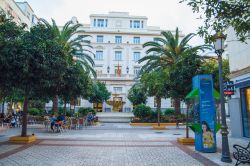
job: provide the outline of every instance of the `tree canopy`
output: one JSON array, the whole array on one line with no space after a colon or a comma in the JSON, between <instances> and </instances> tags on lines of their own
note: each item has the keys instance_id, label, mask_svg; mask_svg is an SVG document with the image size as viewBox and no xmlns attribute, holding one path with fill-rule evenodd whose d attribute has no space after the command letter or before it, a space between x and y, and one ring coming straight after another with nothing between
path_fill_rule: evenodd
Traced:
<instances>
[{"instance_id":1,"label":"tree canopy","mask_svg":"<svg viewBox=\"0 0 250 166\"><path fill-rule=\"evenodd\" d=\"M98 82L94 82L91 88L91 90L89 100L92 103L103 103L103 102L108 100L110 98L111 94L107 89L105 83L104 83L97 81Z\"/></svg>"},{"instance_id":2,"label":"tree canopy","mask_svg":"<svg viewBox=\"0 0 250 166\"><path fill-rule=\"evenodd\" d=\"M146 104L147 99L147 95L144 90L143 87L144 86L140 83L137 83L133 85L128 92L128 98L133 105Z\"/></svg>"},{"instance_id":3,"label":"tree canopy","mask_svg":"<svg viewBox=\"0 0 250 166\"><path fill-rule=\"evenodd\" d=\"M204 24L200 27L198 29L198 34L203 37L204 37L206 42L212 41L211 40L211 33L224 32L227 28L232 27L233 27L239 40L244 41L249 38L250 30L250 5L249 0L182 0L179 2L186 2L188 6L190 6L192 9L194 13L199 13L200 15L200 19L204 19Z\"/></svg>"}]
</instances>

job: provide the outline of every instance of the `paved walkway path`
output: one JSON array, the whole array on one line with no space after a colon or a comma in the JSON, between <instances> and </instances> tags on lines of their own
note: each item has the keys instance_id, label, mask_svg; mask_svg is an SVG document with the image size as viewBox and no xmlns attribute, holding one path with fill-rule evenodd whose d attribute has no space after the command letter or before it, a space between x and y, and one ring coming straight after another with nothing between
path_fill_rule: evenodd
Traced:
<instances>
[{"instance_id":1,"label":"paved walkway path","mask_svg":"<svg viewBox=\"0 0 250 166\"><path fill-rule=\"evenodd\" d=\"M29 127L29 133L34 133L38 136L39 140L33 144L25 145L17 145L6 142L9 136L20 134L20 129L11 129L4 133L0 133L0 166L13 166L17 165L24 166L45 166L65 166L76 166L80 165L87 166L161 166L174 165L178 166L221 165L234 165L235 161L233 163L227 164L220 161L220 138L218 135L218 153L209 153L207 154L196 152L193 146L184 146L176 143L176 138L185 136L185 132L184 128L177 129L170 126L168 130L160 131L153 130L149 127L132 127L127 124L101 124L100 126L88 127L81 130L71 130L61 134L57 133L50 133L40 126L35 126ZM246 145L248 140L240 139L230 139L230 146L235 143Z\"/></svg>"}]
</instances>

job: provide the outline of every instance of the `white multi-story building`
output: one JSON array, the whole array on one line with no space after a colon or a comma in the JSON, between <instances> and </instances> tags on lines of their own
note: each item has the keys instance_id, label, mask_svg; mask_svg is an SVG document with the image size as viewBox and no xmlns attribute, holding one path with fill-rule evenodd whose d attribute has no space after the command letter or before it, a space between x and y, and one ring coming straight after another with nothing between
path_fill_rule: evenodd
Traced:
<instances>
[{"instance_id":1,"label":"white multi-story building","mask_svg":"<svg viewBox=\"0 0 250 166\"><path fill-rule=\"evenodd\" d=\"M8 17L13 17L13 19L17 24L21 24L24 23L28 26L25 28L30 29L33 25L37 24L38 20L38 19L33 10L28 3L29 2L23 1L25 2L17 2L13 0L0 0L0 11L1 11L5 12Z\"/></svg>"},{"instance_id":2,"label":"white multi-story building","mask_svg":"<svg viewBox=\"0 0 250 166\"><path fill-rule=\"evenodd\" d=\"M232 98L229 102L229 107L231 122L231 126L232 136L239 137L250 137L250 44L249 46L250 41L249 39L244 43L238 42L235 33L232 28L229 28L227 32L228 36L227 37L227 45L228 43L227 51L229 56L230 72L230 79L234 82L235 88L235 93Z\"/></svg>"},{"instance_id":3,"label":"white multi-story building","mask_svg":"<svg viewBox=\"0 0 250 166\"><path fill-rule=\"evenodd\" d=\"M94 14L90 15L90 24L84 24L83 26L84 34L88 34L92 36L91 41L95 55L94 59L95 63L95 69L97 73L97 79L106 83L107 88L112 94L110 101L121 101L124 105L118 109L121 112L130 112L133 107L127 97L129 89L132 87L135 82L135 78L143 65L136 62L141 58L146 56L145 51L146 49L142 46L144 42L153 41L155 37L159 37L162 30L158 27L148 26L147 21L149 20L144 16L132 16L125 12L110 12L107 14ZM114 107L106 103L99 103L98 106L94 103L94 107L98 107L97 109L103 112L109 112L114 111ZM162 108L167 108L172 107L170 99L162 99ZM152 108L156 108L155 102L153 97L147 99L147 104ZM84 107L91 106L93 105L84 100L78 103L78 107ZM118 67L121 72L118 74ZM72 19L76 22L76 17Z\"/></svg>"}]
</instances>

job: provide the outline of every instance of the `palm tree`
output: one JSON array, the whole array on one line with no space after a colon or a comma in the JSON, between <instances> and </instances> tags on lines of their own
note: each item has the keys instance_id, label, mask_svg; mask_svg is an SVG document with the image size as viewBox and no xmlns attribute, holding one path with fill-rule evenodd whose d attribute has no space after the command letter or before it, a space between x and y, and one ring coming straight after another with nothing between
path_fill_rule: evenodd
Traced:
<instances>
[{"instance_id":1,"label":"palm tree","mask_svg":"<svg viewBox=\"0 0 250 166\"><path fill-rule=\"evenodd\" d=\"M203 51L207 49L210 49L212 47L209 45L201 45L193 47L188 44L188 42L195 36L194 32L187 35L181 40L180 39L179 31L177 27L176 30L175 35L170 31L162 31L161 33L162 37L158 37L154 38L154 41L150 41L143 44L143 48L148 48L146 51L147 56L146 56L142 58L137 62L142 63L146 63L142 66L141 73L141 74L146 73L152 71L159 71L160 69L164 69L168 68L170 70L174 68L175 64L183 60L184 57L189 55L196 54L196 58L201 58L198 54L199 51ZM181 99L177 97L173 96L174 100L174 104L177 115L178 114L180 113L180 103Z\"/></svg>"},{"instance_id":2,"label":"palm tree","mask_svg":"<svg viewBox=\"0 0 250 166\"><path fill-rule=\"evenodd\" d=\"M94 68L93 70L94 62L91 56L91 55L95 55L91 52L92 46L90 45L90 41L85 38L91 37L88 35L83 35L84 31L79 29L82 27L82 24L76 23L71 22L73 21L69 21L61 28L59 28L56 23L52 18L52 25L45 20L41 18L40 23L40 24L44 24L48 30L49 30L53 32L55 36L57 41L63 46L63 51L66 57L68 64L70 65L73 63L79 63L86 72L93 75L96 78L96 74ZM56 94L53 99L53 111L57 111L58 109L58 94Z\"/></svg>"}]
</instances>

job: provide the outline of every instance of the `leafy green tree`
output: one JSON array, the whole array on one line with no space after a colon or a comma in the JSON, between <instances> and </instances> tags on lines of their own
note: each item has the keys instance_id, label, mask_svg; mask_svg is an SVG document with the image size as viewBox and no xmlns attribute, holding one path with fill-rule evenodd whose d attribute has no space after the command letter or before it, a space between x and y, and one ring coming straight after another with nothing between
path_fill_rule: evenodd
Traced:
<instances>
[{"instance_id":1,"label":"leafy green tree","mask_svg":"<svg viewBox=\"0 0 250 166\"><path fill-rule=\"evenodd\" d=\"M108 100L110 98L111 94L107 89L105 83L104 83L97 81L98 82L94 82L92 87L89 99L89 102L94 103L103 103L103 102Z\"/></svg>"},{"instance_id":2,"label":"leafy green tree","mask_svg":"<svg viewBox=\"0 0 250 166\"><path fill-rule=\"evenodd\" d=\"M94 64L94 62L91 56L93 54L90 49L92 48L90 44L90 41L86 39L90 35L78 35L80 34L84 32L85 31L80 30L80 29L83 25L76 23L75 25L72 21L68 21L61 29L57 26L56 22L52 19L52 25L46 21L47 20L42 19L43 24L47 27L48 31L52 31L55 36L55 40L56 40L62 45L64 54L66 55L66 58L70 66L74 61L76 61L81 64L82 68L87 72L92 74L95 78L96 74L93 68ZM60 89L60 82L58 82L53 86L51 86L51 93L52 91L54 95L53 102L53 111L57 111L58 109L58 97Z\"/></svg>"},{"instance_id":3,"label":"leafy green tree","mask_svg":"<svg viewBox=\"0 0 250 166\"><path fill-rule=\"evenodd\" d=\"M161 99L163 98L167 98L168 96L169 89L168 84L166 84L168 78L168 74L167 71L163 71L161 70L156 72L144 73L141 77L140 82L142 83L144 90L147 94L148 96L152 96L156 97L156 101L157 109L158 117L157 115L158 126L160 126L161 105Z\"/></svg>"},{"instance_id":4,"label":"leafy green tree","mask_svg":"<svg viewBox=\"0 0 250 166\"><path fill-rule=\"evenodd\" d=\"M192 54L183 55L182 60L174 64L169 71L169 77L168 84L170 88L169 92L171 97L175 99L175 110L177 107L177 114L179 114L178 110L180 110L180 109L179 105L180 101L184 101L185 97L192 89L192 79L195 75L199 74L200 68L202 61L196 53Z\"/></svg>"},{"instance_id":5,"label":"leafy green tree","mask_svg":"<svg viewBox=\"0 0 250 166\"><path fill-rule=\"evenodd\" d=\"M213 78L214 86L214 88L218 90L219 88L219 77L218 61L215 59L207 59L201 64L199 74L212 74ZM227 59L223 59L222 63L223 69L223 79L224 81L228 81L230 80L229 77L230 72L229 67L229 60Z\"/></svg>"},{"instance_id":6,"label":"leafy green tree","mask_svg":"<svg viewBox=\"0 0 250 166\"><path fill-rule=\"evenodd\" d=\"M187 43L196 35L192 33L187 35L181 40L180 37L178 27L174 35L171 31L165 31L161 32L162 37L158 37L154 39L154 41L147 42L143 44L143 48L148 48L146 52L148 55L142 58L137 62L141 63L146 62L146 64L142 66L141 72L144 73L152 71L158 71L162 69L167 69L170 73L170 82L173 86L169 89L171 90L170 96L174 99L176 113L180 115L180 102L183 97L183 93L179 96L178 92L184 90L180 90L176 87L183 87L182 81L186 78L185 74L180 76L172 74L171 73L176 73L184 71L178 71L180 66L181 61L186 61L186 57L191 56L194 58L199 59L202 57L198 56L192 56L194 55L198 55L199 52L212 48L208 45L202 45L193 47ZM191 61L187 61L188 63Z\"/></svg>"},{"instance_id":7,"label":"leafy green tree","mask_svg":"<svg viewBox=\"0 0 250 166\"><path fill-rule=\"evenodd\" d=\"M205 38L207 42L211 40L211 34L209 33L221 32L225 31L227 28L231 27L235 30L237 37L238 35L239 40L244 41L248 38L249 38L250 30L250 5L249 0L182 0L179 2L187 2L187 5L191 7L194 13L199 13L200 15L200 19L204 19L204 25L198 28L198 34Z\"/></svg>"},{"instance_id":8,"label":"leafy green tree","mask_svg":"<svg viewBox=\"0 0 250 166\"><path fill-rule=\"evenodd\" d=\"M5 86L20 90L20 91L24 97L23 112L23 117L22 131L21 136L27 136L27 119L28 107L31 97L36 96L42 96L43 92L46 92L48 86L51 82L51 80L55 80L59 77L54 73L67 65L64 55L62 46L53 38L55 38L54 34L47 30L44 25L39 25L35 26L29 31L23 31L21 27L17 26L14 22L8 20L1 23L1 26L5 26L11 24L12 28L17 29L16 33L10 34L12 36L9 38L5 36L1 38L1 56L0 61L1 71L0 76L1 84ZM0 32L5 31L5 29L0 28ZM5 82L1 81L5 79Z\"/></svg>"},{"instance_id":9,"label":"leafy green tree","mask_svg":"<svg viewBox=\"0 0 250 166\"><path fill-rule=\"evenodd\" d=\"M141 104L146 104L147 100L147 96L141 84L139 83L135 83L137 84L134 84L131 88L128 93L128 98L133 105L135 106Z\"/></svg>"},{"instance_id":10,"label":"leafy green tree","mask_svg":"<svg viewBox=\"0 0 250 166\"><path fill-rule=\"evenodd\" d=\"M0 82L0 100L2 103L2 113L4 113L4 103L11 98L9 96L13 96L14 90L13 92L13 87L9 84L8 79L10 76L9 74L4 72L9 68L11 67L4 65L10 61L10 58L7 56L14 56L16 51L15 47L20 45L20 37L24 32L24 25L18 26L16 24L12 19L8 19L4 13L0 11L0 75L1 73Z\"/></svg>"},{"instance_id":11,"label":"leafy green tree","mask_svg":"<svg viewBox=\"0 0 250 166\"><path fill-rule=\"evenodd\" d=\"M75 64L67 67L65 75L63 76L63 80L62 87L60 90L60 97L63 99L64 103L64 110L66 110L66 104L73 100L75 100L79 97L87 98L89 93L88 90L88 86L91 82L91 78L89 76L82 68L80 64L76 62Z\"/></svg>"}]
</instances>

